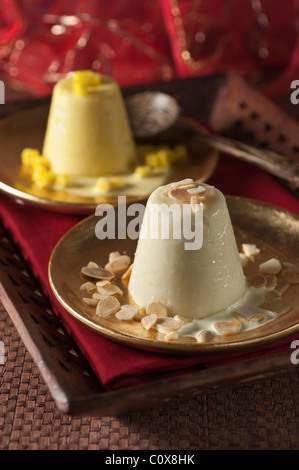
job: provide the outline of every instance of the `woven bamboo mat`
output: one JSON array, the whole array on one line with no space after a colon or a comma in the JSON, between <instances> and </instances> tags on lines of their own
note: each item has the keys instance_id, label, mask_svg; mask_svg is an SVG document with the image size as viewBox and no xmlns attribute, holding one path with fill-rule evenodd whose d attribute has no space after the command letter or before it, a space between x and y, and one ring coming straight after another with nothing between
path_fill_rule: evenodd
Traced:
<instances>
[{"instance_id":1,"label":"woven bamboo mat","mask_svg":"<svg viewBox=\"0 0 299 470\"><path fill-rule=\"evenodd\" d=\"M197 397L184 401L175 401L120 417L93 418L89 417L77 418L62 414L57 408L37 369L6 312L0 307L0 340L4 342L5 350L5 361L0 367L0 450L119 450L128 449L172 450L266 449L299 449L299 375L296 371L290 375L279 376L233 389Z\"/></svg>"}]
</instances>

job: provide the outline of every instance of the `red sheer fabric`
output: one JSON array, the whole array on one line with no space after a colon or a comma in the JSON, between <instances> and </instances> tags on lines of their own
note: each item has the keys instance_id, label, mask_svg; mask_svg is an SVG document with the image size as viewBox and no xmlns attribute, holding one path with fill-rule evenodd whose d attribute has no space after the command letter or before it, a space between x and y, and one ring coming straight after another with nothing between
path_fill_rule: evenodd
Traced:
<instances>
[{"instance_id":1,"label":"red sheer fabric","mask_svg":"<svg viewBox=\"0 0 299 470\"><path fill-rule=\"evenodd\" d=\"M286 89L299 71L299 52L298 35L299 19L298 0L205 0L137 0L110 2L103 0L30 0L2 0L0 8L0 64L6 77L39 94L49 94L56 80L73 69L91 68L112 76L123 86L169 79L176 77L205 74L221 70L233 70L241 73L255 83L278 77L264 88L272 97Z\"/></svg>"}]
</instances>

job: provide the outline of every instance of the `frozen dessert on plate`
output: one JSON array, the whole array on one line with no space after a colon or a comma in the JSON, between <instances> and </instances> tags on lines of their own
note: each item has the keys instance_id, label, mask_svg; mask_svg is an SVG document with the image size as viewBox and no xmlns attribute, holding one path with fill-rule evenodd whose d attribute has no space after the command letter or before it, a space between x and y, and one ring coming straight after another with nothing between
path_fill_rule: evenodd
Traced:
<instances>
[{"instance_id":1,"label":"frozen dessert on plate","mask_svg":"<svg viewBox=\"0 0 299 470\"><path fill-rule=\"evenodd\" d=\"M154 191L148 199L129 284L129 291L132 301L138 305L145 307L152 302L159 302L165 306L171 316L180 315L189 319L199 319L224 310L241 299L246 289L246 282L229 214L224 196L219 190L209 185L197 183L190 179L160 187ZM168 224L169 232L165 238L165 228L162 223Z\"/></svg>"},{"instance_id":2,"label":"frozen dessert on plate","mask_svg":"<svg viewBox=\"0 0 299 470\"><path fill-rule=\"evenodd\" d=\"M136 162L136 148L129 125L125 107L119 86L112 78L90 71L77 71L71 76L58 81L54 88L51 103L43 149L43 155L50 161L52 170L57 174L64 173L72 177L93 176L103 176L131 169Z\"/></svg>"}]
</instances>

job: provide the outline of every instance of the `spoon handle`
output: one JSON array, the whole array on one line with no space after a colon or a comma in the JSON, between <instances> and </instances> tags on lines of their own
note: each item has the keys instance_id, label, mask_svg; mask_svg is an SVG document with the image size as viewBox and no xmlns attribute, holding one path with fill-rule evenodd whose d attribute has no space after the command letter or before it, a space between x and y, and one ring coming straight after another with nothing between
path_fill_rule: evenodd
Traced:
<instances>
[{"instance_id":1,"label":"spoon handle","mask_svg":"<svg viewBox=\"0 0 299 470\"><path fill-rule=\"evenodd\" d=\"M256 165L277 177L286 181L292 189L299 189L299 163L275 152L258 148L230 138L212 135L198 127L192 120L187 119L185 123L192 127L192 129L200 139L214 148L224 152L248 162Z\"/></svg>"}]
</instances>

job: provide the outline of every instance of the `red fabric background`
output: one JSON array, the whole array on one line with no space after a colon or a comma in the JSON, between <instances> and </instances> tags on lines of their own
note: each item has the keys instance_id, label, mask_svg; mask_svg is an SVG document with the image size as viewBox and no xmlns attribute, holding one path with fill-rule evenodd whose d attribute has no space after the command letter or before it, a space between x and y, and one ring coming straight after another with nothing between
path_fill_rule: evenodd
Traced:
<instances>
[{"instance_id":1,"label":"red fabric background","mask_svg":"<svg viewBox=\"0 0 299 470\"><path fill-rule=\"evenodd\" d=\"M299 0L187 0L119 0L113 3L102 0L2 0L0 11L0 67L7 80L41 95L50 94L55 81L73 69L91 68L112 76L123 86L165 80L193 75L199 76L222 70L238 71L252 82L259 83L266 82L265 91L273 97L289 89L290 83L299 71L299 44L298 40Z\"/></svg>"}]
</instances>

